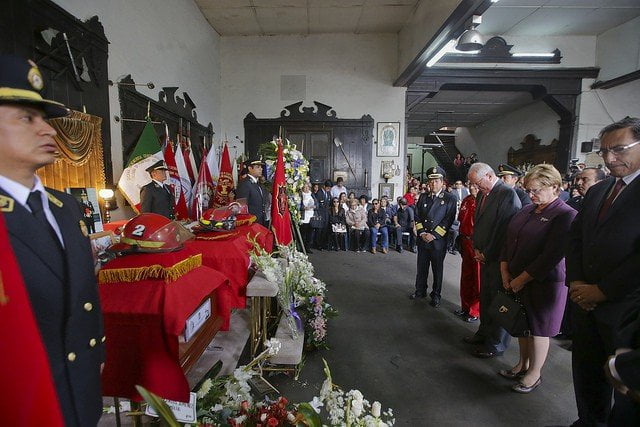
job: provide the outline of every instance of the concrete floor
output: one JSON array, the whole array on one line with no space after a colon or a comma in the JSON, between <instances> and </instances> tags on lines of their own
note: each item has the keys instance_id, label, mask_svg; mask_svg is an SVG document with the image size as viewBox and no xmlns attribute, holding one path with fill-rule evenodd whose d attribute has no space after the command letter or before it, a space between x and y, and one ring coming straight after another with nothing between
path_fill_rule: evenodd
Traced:
<instances>
[{"instance_id":1,"label":"concrete floor","mask_svg":"<svg viewBox=\"0 0 640 427\"><path fill-rule=\"evenodd\" d=\"M379 400L385 408L393 408L398 426L535 426L568 425L577 418L571 376L571 354L553 340L540 387L528 395L516 394L509 389L512 382L497 375L498 370L511 367L519 357L515 339L504 356L488 360L478 359L470 355L471 346L463 343L462 338L476 330L478 324L467 324L452 314L459 306L460 257L451 255L446 257L442 305L438 310L428 306L428 300L411 301L407 297L414 289L416 255L409 252L382 254L316 251L310 257L316 269L316 276L328 284L328 298L341 314L329 324L329 350L318 350L307 355L304 367L298 381L281 374L269 379L291 402L308 401L317 394L323 379L322 358L326 359L331 369L334 381L344 389L359 389L369 401Z\"/></svg>"}]
</instances>

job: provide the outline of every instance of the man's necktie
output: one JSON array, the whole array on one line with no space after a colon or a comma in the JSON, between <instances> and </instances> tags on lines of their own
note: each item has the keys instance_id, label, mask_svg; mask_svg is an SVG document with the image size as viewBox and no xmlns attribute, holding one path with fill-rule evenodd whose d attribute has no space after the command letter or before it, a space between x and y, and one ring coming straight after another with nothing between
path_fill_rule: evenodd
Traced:
<instances>
[{"instance_id":1,"label":"man's necktie","mask_svg":"<svg viewBox=\"0 0 640 427\"><path fill-rule=\"evenodd\" d=\"M30 193L27 200L27 203L32 212L33 216L39 221L42 227L44 227L60 249L62 249L61 243L55 231L49 222L44 211L42 201L41 192L37 190Z\"/></svg>"},{"instance_id":2,"label":"man's necktie","mask_svg":"<svg viewBox=\"0 0 640 427\"><path fill-rule=\"evenodd\" d=\"M601 208L598 217L598 222L602 222L608 211L618 195L624 186L626 185L623 179L618 179L612 191L607 199L606 199Z\"/></svg>"},{"instance_id":3,"label":"man's necktie","mask_svg":"<svg viewBox=\"0 0 640 427\"><path fill-rule=\"evenodd\" d=\"M484 209L486 202L487 199L489 194L485 194L487 195L483 195L482 200L480 204L479 212L482 212Z\"/></svg>"}]
</instances>

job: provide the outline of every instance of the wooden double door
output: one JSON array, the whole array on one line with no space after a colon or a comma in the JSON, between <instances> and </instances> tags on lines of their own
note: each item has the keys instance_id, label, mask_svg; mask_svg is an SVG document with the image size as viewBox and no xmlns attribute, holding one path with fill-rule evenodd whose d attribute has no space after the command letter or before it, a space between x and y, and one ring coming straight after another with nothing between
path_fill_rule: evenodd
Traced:
<instances>
[{"instance_id":1,"label":"wooden double door","mask_svg":"<svg viewBox=\"0 0 640 427\"><path fill-rule=\"evenodd\" d=\"M321 182L327 179L334 180L330 173L333 169L333 131L324 131L304 130L286 130L286 137L290 142L296 145L297 149L301 151L305 157L309 162L309 175L312 182Z\"/></svg>"}]
</instances>

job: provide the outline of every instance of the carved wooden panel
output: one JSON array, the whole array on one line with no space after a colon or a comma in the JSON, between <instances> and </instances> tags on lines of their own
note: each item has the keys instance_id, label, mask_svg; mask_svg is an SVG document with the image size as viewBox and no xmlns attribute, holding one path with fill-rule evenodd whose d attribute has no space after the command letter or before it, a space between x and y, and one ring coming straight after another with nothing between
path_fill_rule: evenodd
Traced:
<instances>
[{"instance_id":1,"label":"carved wooden panel","mask_svg":"<svg viewBox=\"0 0 640 427\"><path fill-rule=\"evenodd\" d=\"M511 147L508 152L508 164L515 166L520 166L526 164L531 164L535 165L540 163L555 164L556 160L558 140L554 139L549 145L540 145L541 140L532 134L528 134L521 143L522 148L515 150Z\"/></svg>"},{"instance_id":2,"label":"carved wooden panel","mask_svg":"<svg viewBox=\"0 0 640 427\"><path fill-rule=\"evenodd\" d=\"M370 115L364 115L358 119L340 119L331 106L314 101L315 107L303 107L301 101L284 107L279 118L260 119L249 113L244 120L245 130L245 153L250 156L257 154L259 145L272 139L282 129L283 135L296 134L295 138L300 138L301 134L309 135L327 133L329 137L329 146L324 148L317 159L325 161L325 154L328 164L323 164L321 168L325 173L324 179L333 179L336 173L345 172L347 176L346 183L347 188L354 191L358 194L370 194L371 172L371 161L374 121ZM302 148L309 160L313 160L313 152L307 152L307 148L298 146L298 150ZM335 143L342 142L342 149ZM354 175L349 167L350 162Z\"/></svg>"},{"instance_id":3,"label":"carved wooden panel","mask_svg":"<svg viewBox=\"0 0 640 427\"><path fill-rule=\"evenodd\" d=\"M153 121L167 123L171 140L175 142L180 124L182 124L182 135L186 136L187 122L190 127L192 147L195 159L198 165L201 159L204 140L210 143L213 133L213 125L203 126L198 121L195 104L186 92L182 92L182 97L175 95L179 87L165 87L157 94L159 99L155 100L140 93L135 88L133 80L130 75L119 81L126 85L119 85L119 93L121 112L120 121L122 128L123 162L126 163L135 146L144 126L144 120L147 114L147 109L150 108L149 113ZM161 139L165 132L164 125L160 123L154 123L154 128L157 134ZM141 122L130 121L127 119L141 120Z\"/></svg>"},{"instance_id":4,"label":"carved wooden panel","mask_svg":"<svg viewBox=\"0 0 640 427\"><path fill-rule=\"evenodd\" d=\"M3 0L0 16L0 50L4 53L13 53L34 60L43 72L46 97L60 102L77 111L85 110L90 114L104 119L100 124L107 182L112 182L111 147L109 122L108 73L107 65L108 57L108 41L105 36L103 27L96 16L83 22L78 19L50 0ZM66 172L61 169L56 174L62 175Z\"/></svg>"}]
</instances>

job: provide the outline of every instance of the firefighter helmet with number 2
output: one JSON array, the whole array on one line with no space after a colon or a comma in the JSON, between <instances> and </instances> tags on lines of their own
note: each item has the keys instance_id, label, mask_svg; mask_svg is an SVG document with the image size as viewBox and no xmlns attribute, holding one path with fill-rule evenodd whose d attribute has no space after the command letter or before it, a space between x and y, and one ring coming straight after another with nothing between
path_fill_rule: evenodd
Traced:
<instances>
[{"instance_id":1,"label":"firefighter helmet with number 2","mask_svg":"<svg viewBox=\"0 0 640 427\"><path fill-rule=\"evenodd\" d=\"M144 253L167 252L180 250L183 246L184 241L194 238L195 236L180 224L161 215L152 213L142 213L131 219L125 226L120 239L120 243L113 245L109 248L109 252L124 253L133 253L140 252Z\"/></svg>"}]
</instances>

